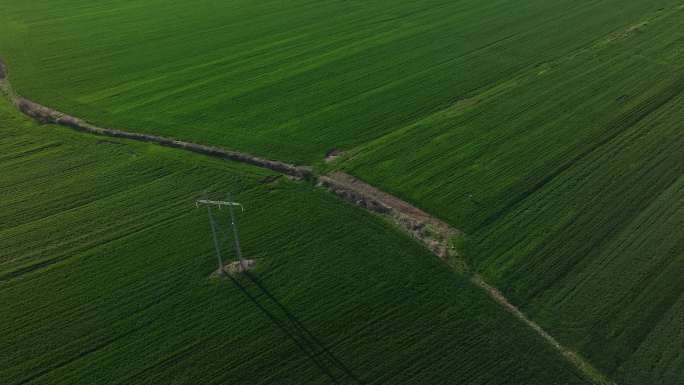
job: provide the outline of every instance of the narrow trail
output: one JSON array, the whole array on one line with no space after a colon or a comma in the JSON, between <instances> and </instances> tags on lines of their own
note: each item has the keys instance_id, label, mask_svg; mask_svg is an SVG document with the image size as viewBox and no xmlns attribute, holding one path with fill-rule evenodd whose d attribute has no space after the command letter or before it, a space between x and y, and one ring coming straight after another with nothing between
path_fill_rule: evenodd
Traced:
<instances>
[{"instance_id":1,"label":"narrow trail","mask_svg":"<svg viewBox=\"0 0 684 385\"><path fill-rule=\"evenodd\" d=\"M399 227L423 243L436 255L448 263L456 262L458 258L455 248L450 244L453 239L462 233L458 230L453 228L446 223L417 208L409 203L398 198L343 172L337 171L318 177L318 184L325 187L339 197L365 209L390 217Z\"/></svg>"},{"instance_id":2,"label":"narrow trail","mask_svg":"<svg viewBox=\"0 0 684 385\"><path fill-rule=\"evenodd\" d=\"M595 385L617 385L582 357L562 345L539 325L530 319L517 307L508 301L506 297L496 288L486 283L482 277L472 273L463 259L459 257L455 248L451 242L462 233L441 220L398 198L343 172L337 171L316 177L311 167L295 165L263 158L235 151L159 136L98 127L80 119L42 105L22 97L15 92L8 79L8 68L0 57L0 91L18 110L40 123L61 125L75 130L92 134L147 142L210 156L244 163L272 170L299 179L311 180L346 201L390 219L402 230L425 245L430 251L444 261L459 274L470 278L471 282L485 291L489 297L533 330L589 380Z\"/></svg>"},{"instance_id":3,"label":"narrow trail","mask_svg":"<svg viewBox=\"0 0 684 385\"><path fill-rule=\"evenodd\" d=\"M62 125L76 130L98 135L121 138L153 143L167 147L171 147L215 157L231 160L269 169L278 172L298 178L305 179L312 176L311 169L307 167L297 166L283 162L270 160L235 151L159 136L98 127L83 120L37 103L22 97L14 91L8 79L8 69L0 57L0 91L23 113L41 123Z\"/></svg>"}]
</instances>

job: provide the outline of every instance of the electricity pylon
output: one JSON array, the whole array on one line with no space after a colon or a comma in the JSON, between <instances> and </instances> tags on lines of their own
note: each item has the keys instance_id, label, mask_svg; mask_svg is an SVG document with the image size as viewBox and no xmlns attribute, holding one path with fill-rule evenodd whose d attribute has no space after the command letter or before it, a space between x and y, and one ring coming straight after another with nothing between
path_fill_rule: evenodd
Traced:
<instances>
[{"instance_id":1,"label":"electricity pylon","mask_svg":"<svg viewBox=\"0 0 684 385\"><path fill-rule=\"evenodd\" d=\"M218 207L220 209L224 206L228 207L233 231L234 243L236 251L236 254L239 260L241 271L246 271L247 267L242 255L234 212L233 209L234 206L239 206L244 213L244 207L239 203L232 201L230 194L228 196L227 201L219 201L204 199L200 199L196 201L196 207L203 205L207 207L207 211L212 233L213 241L218 261L218 275L224 275L223 261L220 249L220 241L217 232L219 228L214 218L212 211L212 207Z\"/></svg>"}]
</instances>

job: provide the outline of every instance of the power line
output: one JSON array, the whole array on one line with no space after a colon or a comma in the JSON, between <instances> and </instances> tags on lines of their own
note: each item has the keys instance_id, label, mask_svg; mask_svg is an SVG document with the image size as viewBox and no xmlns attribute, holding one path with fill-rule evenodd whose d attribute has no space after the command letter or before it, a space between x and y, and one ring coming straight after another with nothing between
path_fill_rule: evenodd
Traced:
<instances>
[{"instance_id":1,"label":"power line","mask_svg":"<svg viewBox=\"0 0 684 385\"><path fill-rule=\"evenodd\" d=\"M218 262L218 274L223 275L225 274L223 259L221 254L219 237L217 233L219 232L223 233L220 228L214 217L212 210L213 207L217 207L220 209L225 206L229 209L231 224L233 232L235 251L239 261L239 271L246 271L248 266L244 260L242 255L237 227L233 207L239 206L244 213L244 207L242 204L232 201L230 193L228 195L227 201L219 201L206 199L198 199L195 203L198 208L202 205L207 206L207 213L211 229L213 242Z\"/></svg>"}]
</instances>

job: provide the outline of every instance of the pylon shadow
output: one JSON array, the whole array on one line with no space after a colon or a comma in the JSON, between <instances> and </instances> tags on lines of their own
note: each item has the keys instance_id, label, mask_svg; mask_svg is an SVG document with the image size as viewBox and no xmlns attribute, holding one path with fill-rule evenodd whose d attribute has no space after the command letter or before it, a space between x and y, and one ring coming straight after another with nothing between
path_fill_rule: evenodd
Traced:
<instances>
[{"instance_id":1,"label":"pylon shadow","mask_svg":"<svg viewBox=\"0 0 684 385\"><path fill-rule=\"evenodd\" d=\"M257 307L263 313L287 336L291 339L300 350L335 384L363 384L364 382L356 375L341 361L314 335L307 329L291 311L270 292L256 276L249 272L244 272L240 275L248 279L246 283L241 282L233 276L229 276L238 289L246 295ZM249 291L250 287L258 291L257 296ZM270 305L271 309L266 307Z\"/></svg>"}]
</instances>

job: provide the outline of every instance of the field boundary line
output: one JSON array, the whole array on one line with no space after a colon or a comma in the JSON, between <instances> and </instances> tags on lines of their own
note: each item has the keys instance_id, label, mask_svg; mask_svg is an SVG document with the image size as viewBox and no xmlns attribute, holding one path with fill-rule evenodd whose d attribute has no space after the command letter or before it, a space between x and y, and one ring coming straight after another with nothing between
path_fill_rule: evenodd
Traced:
<instances>
[{"instance_id":1,"label":"field boundary line","mask_svg":"<svg viewBox=\"0 0 684 385\"><path fill-rule=\"evenodd\" d=\"M226 159L268 169L297 178L306 179L313 175L311 168L263 158L241 152L229 150L222 148L184 141L162 136L138 133L122 130L98 127L81 119L40 104L23 97L16 93L9 82L7 67L0 57L0 90L20 112L43 124L54 124L97 135L128 139L158 144L162 146L176 148L214 157Z\"/></svg>"},{"instance_id":2,"label":"field boundary line","mask_svg":"<svg viewBox=\"0 0 684 385\"><path fill-rule=\"evenodd\" d=\"M92 134L140 141L197 153L213 157L230 160L268 169L299 179L311 180L342 199L371 212L390 218L398 227L417 240L459 274L470 278L470 282L484 290L490 298L534 331L590 381L596 385L617 385L578 354L563 346L539 325L527 317L519 308L514 305L496 288L486 283L480 275L471 273L465 261L458 254L452 242L463 232L450 226L445 222L399 198L381 190L353 176L340 171L335 171L325 175L316 176L310 166L298 166L278 161L266 159L241 152L153 135L99 127L78 118L45 106L20 96L12 87L8 78L8 68L0 57L0 91L20 112L42 124L53 124Z\"/></svg>"}]
</instances>

